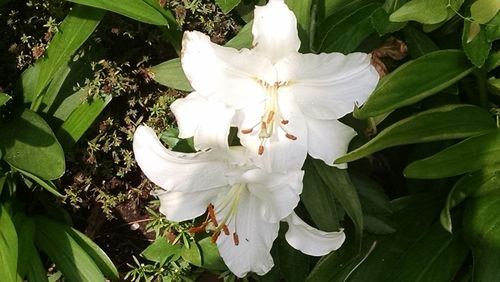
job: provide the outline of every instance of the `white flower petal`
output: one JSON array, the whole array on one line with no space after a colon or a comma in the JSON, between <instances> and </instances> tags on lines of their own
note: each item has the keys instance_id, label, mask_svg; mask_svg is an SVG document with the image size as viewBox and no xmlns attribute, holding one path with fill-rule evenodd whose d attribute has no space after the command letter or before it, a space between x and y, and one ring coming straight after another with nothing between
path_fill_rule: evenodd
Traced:
<instances>
[{"instance_id":1,"label":"white flower petal","mask_svg":"<svg viewBox=\"0 0 500 282\"><path fill-rule=\"evenodd\" d=\"M319 119L337 119L352 111L356 104L361 105L373 91L378 82L379 76L370 62L370 55L363 53L353 53L346 55L339 53L323 54L291 54L279 62L276 66L280 81L289 81L289 85L282 90L294 96L304 115Z\"/></svg>"},{"instance_id":2,"label":"white flower petal","mask_svg":"<svg viewBox=\"0 0 500 282\"><path fill-rule=\"evenodd\" d=\"M274 63L278 62L282 58L291 52L298 52L300 45L300 40L298 36L297 23L296 17L293 13L282 0L270 0L268 4L264 6L256 6L254 12L254 20L252 28L253 40L254 47L252 50L264 55Z\"/></svg>"},{"instance_id":3,"label":"white flower petal","mask_svg":"<svg viewBox=\"0 0 500 282\"><path fill-rule=\"evenodd\" d=\"M299 170L287 173L266 173L261 169L255 169L246 172L243 176L246 180L250 193L259 198L262 203L261 215L267 222L278 222L292 213L294 209L297 205L300 199L299 195L302 191L302 181L304 172Z\"/></svg>"},{"instance_id":4,"label":"white flower petal","mask_svg":"<svg viewBox=\"0 0 500 282\"><path fill-rule=\"evenodd\" d=\"M179 129L179 138L185 138L194 137L194 145L197 150L203 150L209 148L222 148L227 149L228 145L227 140L232 120L235 112L233 109L227 108L224 104L216 102L210 102L195 91L184 98L178 99L171 105L171 109L176 118Z\"/></svg>"},{"instance_id":5,"label":"white flower petal","mask_svg":"<svg viewBox=\"0 0 500 282\"><path fill-rule=\"evenodd\" d=\"M168 220L179 222L195 218L205 213L209 204L215 199L218 194L223 193L229 189L229 187L223 187L190 193L180 192L171 192L159 190L154 193L160 200L160 212L165 215Z\"/></svg>"},{"instance_id":6,"label":"white flower petal","mask_svg":"<svg viewBox=\"0 0 500 282\"><path fill-rule=\"evenodd\" d=\"M339 157L343 155L347 152L350 141L357 133L350 127L336 120L321 120L309 118L306 118L308 129L308 135L309 155L314 158L323 160L326 164L340 168L347 168L347 164L334 165L333 162Z\"/></svg>"},{"instance_id":7,"label":"white flower petal","mask_svg":"<svg viewBox=\"0 0 500 282\"><path fill-rule=\"evenodd\" d=\"M308 255L315 256L322 256L340 248L345 240L345 235L343 231L335 232L325 232L311 227L302 220L294 213L286 218L289 228L285 235L286 240L292 247Z\"/></svg>"},{"instance_id":8,"label":"white flower petal","mask_svg":"<svg viewBox=\"0 0 500 282\"><path fill-rule=\"evenodd\" d=\"M262 57L247 49L243 49L239 51L233 48L223 47L211 42L209 37L199 32L194 31L192 32L186 31L184 35L182 43L182 56L181 60L184 71L192 86L195 90L212 101L218 101L236 109L257 103L265 99L265 94L258 79L264 79L274 83L276 76L275 70L271 64L266 58Z\"/></svg>"},{"instance_id":9,"label":"white flower petal","mask_svg":"<svg viewBox=\"0 0 500 282\"><path fill-rule=\"evenodd\" d=\"M239 244L235 245L233 238L233 234L227 235L222 233L217 240L219 251L225 263L232 272L239 277L243 277L249 272L254 272L259 275L263 275L269 271L274 265L270 252L272 245L278 234L279 223L269 223L263 220L258 212L261 208L261 201L246 191L241 195L241 199L236 216L231 221L228 226L230 232L237 231ZM223 214L219 214L217 219L222 220Z\"/></svg>"},{"instance_id":10,"label":"white flower petal","mask_svg":"<svg viewBox=\"0 0 500 282\"><path fill-rule=\"evenodd\" d=\"M139 126L134 134L133 147L135 158L139 166L147 177L158 186L168 191L195 192L223 186L228 184L224 174L227 169L226 163L221 159L225 156L216 150L212 151L190 154L174 152L166 149L161 143L152 129L146 126Z\"/></svg>"}]
</instances>

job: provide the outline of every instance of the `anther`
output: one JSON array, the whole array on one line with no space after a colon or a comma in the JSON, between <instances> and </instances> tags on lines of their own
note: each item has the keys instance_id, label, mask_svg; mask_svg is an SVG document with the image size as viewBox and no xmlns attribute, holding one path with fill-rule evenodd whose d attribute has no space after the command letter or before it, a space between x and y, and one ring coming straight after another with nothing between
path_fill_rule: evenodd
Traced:
<instances>
[{"instance_id":1,"label":"anther","mask_svg":"<svg viewBox=\"0 0 500 282\"><path fill-rule=\"evenodd\" d=\"M286 134L285 136L290 139L292 140L296 140L297 138L297 137L291 134L287 133Z\"/></svg>"},{"instance_id":2,"label":"anther","mask_svg":"<svg viewBox=\"0 0 500 282\"><path fill-rule=\"evenodd\" d=\"M211 236L211 239L212 243L216 243L217 240L220 234L220 231L216 232Z\"/></svg>"},{"instance_id":3,"label":"anther","mask_svg":"<svg viewBox=\"0 0 500 282\"><path fill-rule=\"evenodd\" d=\"M209 222L203 222L200 226L192 227L188 230L191 233L195 234L205 231L206 227L208 223Z\"/></svg>"},{"instance_id":4,"label":"anther","mask_svg":"<svg viewBox=\"0 0 500 282\"><path fill-rule=\"evenodd\" d=\"M235 233L237 232L233 233L233 239L235 246L238 246L239 244L239 237L237 233Z\"/></svg>"},{"instance_id":5,"label":"anther","mask_svg":"<svg viewBox=\"0 0 500 282\"><path fill-rule=\"evenodd\" d=\"M208 207L208 215L212 223L217 227L218 225L218 223L215 215L214 206L210 203Z\"/></svg>"},{"instance_id":6,"label":"anther","mask_svg":"<svg viewBox=\"0 0 500 282\"><path fill-rule=\"evenodd\" d=\"M252 133L253 129L254 128L249 128L251 129L242 129L241 132L243 134L248 134Z\"/></svg>"},{"instance_id":7,"label":"anther","mask_svg":"<svg viewBox=\"0 0 500 282\"><path fill-rule=\"evenodd\" d=\"M267 123L271 123L272 119L273 120L275 113L274 111L270 111L266 121Z\"/></svg>"},{"instance_id":8,"label":"anther","mask_svg":"<svg viewBox=\"0 0 500 282\"><path fill-rule=\"evenodd\" d=\"M223 224L222 227L222 229L225 235L230 235L229 229L228 228L226 224Z\"/></svg>"},{"instance_id":9,"label":"anther","mask_svg":"<svg viewBox=\"0 0 500 282\"><path fill-rule=\"evenodd\" d=\"M260 145L258 149L258 154L261 155L264 153L264 146L262 145Z\"/></svg>"},{"instance_id":10,"label":"anther","mask_svg":"<svg viewBox=\"0 0 500 282\"><path fill-rule=\"evenodd\" d=\"M289 123L289 120L283 119L282 121L281 119L281 124L285 125Z\"/></svg>"}]
</instances>

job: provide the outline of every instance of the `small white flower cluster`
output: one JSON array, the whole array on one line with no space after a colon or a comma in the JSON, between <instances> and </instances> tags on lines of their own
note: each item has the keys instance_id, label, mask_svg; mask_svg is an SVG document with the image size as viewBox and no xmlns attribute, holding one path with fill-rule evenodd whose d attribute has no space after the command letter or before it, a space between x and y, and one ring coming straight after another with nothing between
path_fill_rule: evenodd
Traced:
<instances>
[{"instance_id":1,"label":"small white flower cluster","mask_svg":"<svg viewBox=\"0 0 500 282\"><path fill-rule=\"evenodd\" d=\"M307 225L294 212L302 193L303 164L308 154L332 165L335 159L345 153L356 131L336 120L353 110L355 103L363 103L376 86L379 76L370 63L370 55L362 53L300 54L296 18L282 0L270 0L267 5L255 8L253 27L253 48L238 50L213 44L209 37L199 32L184 32L181 61L184 71L195 91L184 98L174 102L171 108L177 119L181 138L193 137L195 148L200 152L190 154L174 152L165 148L151 129L141 125L134 135L134 151L137 162L147 177L163 189L156 193L161 203L160 210L169 220L180 221L191 219L207 213L207 218L201 226L193 228L192 232L209 231L224 261L230 270L241 278L251 271L263 276L274 266L270 251L279 229L280 221L286 221L289 226L285 236L290 245L308 255L321 256L339 248L345 240L344 232L324 232ZM230 127L237 128L241 146L228 146Z\"/></svg>"}]
</instances>

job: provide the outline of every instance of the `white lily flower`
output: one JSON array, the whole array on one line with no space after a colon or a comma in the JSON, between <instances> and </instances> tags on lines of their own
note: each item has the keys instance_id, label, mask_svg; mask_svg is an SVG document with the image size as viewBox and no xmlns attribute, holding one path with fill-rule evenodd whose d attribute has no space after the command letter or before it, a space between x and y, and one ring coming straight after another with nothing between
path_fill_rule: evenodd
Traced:
<instances>
[{"instance_id":1,"label":"white lily flower","mask_svg":"<svg viewBox=\"0 0 500 282\"><path fill-rule=\"evenodd\" d=\"M213 150L190 154L174 152L166 149L160 142L152 129L141 125L135 132L133 144L136 161L148 178L163 189L156 193L161 203L160 211L171 221L182 221L198 217L208 210L206 222L191 231L212 231L212 240L216 242L221 256L229 269L239 277L243 277L249 272L254 272L260 275L267 273L273 266L273 260L270 254L271 247L278 234L280 221L287 221L290 225L285 237L291 245L309 255L321 256L339 248L345 240L344 232L323 232L309 226L294 214L293 210L299 202L299 195L302 190L303 171L296 170L285 173L270 173L253 165L247 157L244 147L231 147L225 152Z\"/></svg>"},{"instance_id":2,"label":"white lily flower","mask_svg":"<svg viewBox=\"0 0 500 282\"><path fill-rule=\"evenodd\" d=\"M337 120L353 110L355 105L364 103L377 84L379 76L375 69L370 63L370 54L354 53L346 55L340 53L302 54L298 52L300 45L295 17L282 0L270 0L267 5L255 8L253 27L253 48L237 50L212 43L209 37L199 32L184 32L182 55L181 61L185 73L196 93L196 99L192 96L188 99L209 102L201 112L189 112L184 108L191 108L181 99L173 103L172 108L178 118L182 132L182 124L195 128L208 128L201 131L215 133L219 125L212 123L197 124L201 118L196 116L204 112L216 113L225 123L226 128L234 125L239 128L238 135L243 145L251 150L257 158L259 166L271 170L282 171L301 168L308 152L314 158L321 159L331 166L334 160L346 152L349 142L356 135L355 131ZM200 138L195 138L195 145L200 149L211 147L224 147L226 139L214 138L224 143L212 144ZM214 103L221 103L231 110L220 112L216 108L212 109ZM346 164L336 165L344 169Z\"/></svg>"}]
</instances>

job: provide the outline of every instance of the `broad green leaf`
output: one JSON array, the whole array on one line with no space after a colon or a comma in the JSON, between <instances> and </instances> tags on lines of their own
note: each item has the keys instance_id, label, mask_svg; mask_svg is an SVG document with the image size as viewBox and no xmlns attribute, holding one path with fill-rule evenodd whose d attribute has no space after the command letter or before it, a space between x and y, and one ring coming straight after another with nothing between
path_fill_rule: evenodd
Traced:
<instances>
[{"instance_id":1,"label":"broad green leaf","mask_svg":"<svg viewBox=\"0 0 500 282\"><path fill-rule=\"evenodd\" d=\"M469 62L463 52L458 50L442 50L427 54L404 64L382 79L375 90L368 98L363 107L354 111L354 116L361 119L375 116L386 113L401 107L415 103L429 96L437 93L452 85L471 72L474 68Z\"/></svg>"},{"instance_id":2,"label":"broad green leaf","mask_svg":"<svg viewBox=\"0 0 500 282\"><path fill-rule=\"evenodd\" d=\"M344 6L349 4L353 1L351 0L325 0L321 2L324 2L324 16L327 17L336 12Z\"/></svg>"},{"instance_id":3,"label":"broad green leaf","mask_svg":"<svg viewBox=\"0 0 500 282\"><path fill-rule=\"evenodd\" d=\"M440 217L441 224L447 231L452 232L452 223L450 210L472 195L477 194L485 193L485 192L500 188L500 179L497 168L489 168L464 175L459 181L458 180L448 194L445 206L442 211Z\"/></svg>"},{"instance_id":4,"label":"broad green leaf","mask_svg":"<svg viewBox=\"0 0 500 282\"><path fill-rule=\"evenodd\" d=\"M477 0L472 4L470 8L471 12L471 16L473 20L481 24L484 24L488 22L497 14L500 9L500 1L494 0Z\"/></svg>"},{"instance_id":5,"label":"broad green leaf","mask_svg":"<svg viewBox=\"0 0 500 282\"><path fill-rule=\"evenodd\" d=\"M175 29L181 35L183 34L182 33L181 29L178 24L174 15L171 11L160 5L161 1L155 0L141 0L148 4L152 7L156 9L167 21L167 28L171 29L172 33Z\"/></svg>"},{"instance_id":6,"label":"broad green leaf","mask_svg":"<svg viewBox=\"0 0 500 282\"><path fill-rule=\"evenodd\" d=\"M319 261L308 277L307 282L338 281L362 282L371 281L395 281L388 279L390 274L399 266L400 259L411 246L420 238L425 234L431 225L438 211L437 199L424 194L418 194L394 200L390 204L393 214L389 217L395 224L396 232L392 234L383 236L374 236L366 233L363 237L363 249L360 251L357 245L352 238L348 236L346 242L339 250L328 255Z\"/></svg>"},{"instance_id":7,"label":"broad green leaf","mask_svg":"<svg viewBox=\"0 0 500 282\"><path fill-rule=\"evenodd\" d=\"M41 103L43 97L40 96L53 78L57 71L69 64L73 55L81 46L93 32L104 15L104 11L84 6L76 5L69 13L59 27L59 32L55 35L45 53L44 58L36 62L35 67L39 64L38 74L39 74L34 93L26 93L24 94L33 97L33 103L30 109L37 110Z\"/></svg>"},{"instance_id":8,"label":"broad green leaf","mask_svg":"<svg viewBox=\"0 0 500 282\"><path fill-rule=\"evenodd\" d=\"M460 233L455 234L451 234L442 229L440 225L436 222L427 233L413 244L404 254L397 263L398 267L394 269L393 273L387 281L422 281L445 282L452 281L455 276L468 256L469 250L463 241Z\"/></svg>"},{"instance_id":9,"label":"broad green leaf","mask_svg":"<svg viewBox=\"0 0 500 282\"><path fill-rule=\"evenodd\" d=\"M363 40L367 38L374 30L371 24L370 17L373 12L381 5L379 3L363 0L355 0L333 14L320 24L317 29L317 44L315 44L317 51L324 52L336 52L349 53L355 50Z\"/></svg>"},{"instance_id":10,"label":"broad green leaf","mask_svg":"<svg viewBox=\"0 0 500 282\"><path fill-rule=\"evenodd\" d=\"M57 197L63 198L64 196L58 190L58 189L52 181L42 179L37 176L33 174L18 168L13 167L27 177L34 181L38 184L43 188Z\"/></svg>"},{"instance_id":11,"label":"broad green leaf","mask_svg":"<svg viewBox=\"0 0 500 282\"><path fill-rule=\"evenodd\" d=\"M251 21L246 24L239 30L238 34L228 41L225 45L226 47L230 47L238 49L245 48L251 48L253 39L252 30L253 21Z\"/></svg>"},{"instance_id":12,"label":"broad green leaf","mask_svg":"<svg viewBox=\"0 0 500 282\"><path fill-rule=\"evenodd\" d=\"M13 166L22 170L33 174L45 180L52 180L61 177L65 170L65 164L64 153L61 146L55 137L51 129L48 125L39 115L32 111L26 109L21 114L14 117L7 123L0 126L0 132L2 132L2 138L0 138L0 147L5 153L3 159Z\"/></svg>"},{"instance_id":13,"label":"broad green leaf","mask_svg":"<svg viewBox=\"0 0 500 282\"><path fill-rule=\"evenodd\" d=\"M11 96L7 95L8 94L2 93L0 91L0 107L6 104L11 98Z\"/></svg>"},{"instance_id":14,"label":"broad green leaf","mask_svg":"<svg viewBox=\"0 0 500 282\"><path fill-rule=\"evenodd\" d=\"M412 58L415 59L426 54L439 50L438 46L424 33L417 29L411 26L408 26L403 30L409 52Z\"/></svg>"},{"instance_id":15,"label":"broad green leaf","mask_svg":"<svg viewBox=\"0 0 500 282\"><path fill-rule=\"evenodd\" d=\"M310 159L319 176L330 189L332 195L342 206L348 215L352 220L356 228L358 234L362 236L363 228L363 214L356 189L352 183L346 170L326 165L323 161L320 160Z\"/></svg>"},{"instance_id":16,"label":"broad green leaf","mask_svg":"<svg viewBox=\"0 0 500 282\"><path fill-rule=\"evenodd\" d=\"M56 265L58 270L62 272L66 281L106 281L99 268L91 257L67 231L68 226L59 223L42 216L36 217L36 227L35 240L36 246L46 254Z\"/></svg>"},{"instance_id":17,"label":"broad green leaf","mask_svg":"<svg viewBox=\"0 0 500 282\"><path fill-rule=\"evenodd\" d=\"M13 219L18 235L19 248L18 263L18 275L23 279L27 279L28 281L41 282L47 282L47 272L34 245L34 237L36 225L35 226L35 221L32 217L28 217L22 212L15 214Z\"/></svg>"},{"instance_id":18,"label":"broad green leaf","mask_svg":"<svg viewBox=\"0 0 500 282\"><path fill-rule=\"evenodd\" d=\"M149 69L152 74L155 81L163 85L176 89L184 91L192 91L192 88L183 71L180 59L176 58L152 67Z\"/></svg>"},{"instance_id":19,"label":"broad green leaf","mask_svg":"<svg viewBox=\"0 0 500 282\"><path fill-rule=\"evenodd\" d=\"M478 67L482 67L488 57L492 44L487 39L485 30L481 29L474 38L470 41L468 40L469 36L469 31L471 27L471 23L467 21L464 22L464 27L462 35L462 45L466 55L472 63Z\"/></svg>"},{"instance_id":20,"label":"broad green leaf","mask_svg":"<svg viewBox=\"0 0 500 282\"><path fill-rule=\"evenodd\" d=\"M65 230L87 254L91 257L93 261L107 278L111 280L116 281L120 279L118 271L112 261L102 249L88 237L84 234L73 228L67 225L61 225Z\"/></svg>"},{"instance_id":21,"label":"broad green leaf","mask_svg":"<svg viewBox=\"0 0 500 282\"><path fill-rule=\"evenodd\" d=\"M180 256L181 249L180 245L176 244L172 244L168 242L168 240L164 237L160 236L150 245L141 253L145 258L151 261L159 263L161 265L165 263L169 258L174 258L171 260L177 260Z\"/></svg>"},{"instance_id":22,"label":"broad green leaf","mask_svg":"<svg viewBox=\"0 0 500 282\"><path fill-rule=\"evenodd\" d=\"M481 197L470 199L467 203L463 221L463 226L465 238L472 249L473 259L473 281L500 281L500 273L497 268L500 264L500 191L498 190Z\"/></svg>"},{"instance_id":23,"label":"broad green leaf","mask_svg":"<svg viewBox=\"0 0 500 282\"><path fill-rule=\"evenodd\" d=\"M304 165L305 174L303 180L303 191L300 196L301 200L316 226L321 230L328 231L338 231L340 227L338 214L335 199L331 190L319 176L310 159L307 159Z\"/></svg>"},{"instance_id":24,"label":"broad green leaf","mask_svg":"<svg viewBox=\"0 0 500 282\"><path fill-rule=\"evenodd\" d=\"M216 244L212 242L211 237L207 237L197 242L199 246L201 254L202 260L202 267L206 269L222 271L227 269L227 267L222 259L220 255Z\"/></svg>"},{"instance_id":25,"label":"broad green leaf","mask_svg":"<svg viewBox=\"0 0 500 282\"><path fill-rule=\"evenodd\" d=\"M389 14L384 8L380 7L381 8L377 8L371 16L371 23L373 27L378 33L381 37L382 36L386 34L395 32L400 30L406 26L406 22L391 22L389 19Z\"/></svg>"},{"instance_id":26,"label":"broad green leaf","mask_svg":"<svg viewBox=\"0 0 500 282\"><path fill-rule=\"evenodd\" d=\"M289 8L294 14L296 17L298 26L298 30L299 36L301 40L301 46L303 51L307 51L307 47L309 44L310 35L309 34L310 30L311 18L311 10L312 0L303 0L299 1L293 0L286 0L285 2Z\"/></svg>"},{"instance_id":27,"label":"broad green leaf","mask_svg":"<svg viewBox=\"0 0 500 282\"><path fill-rule=\"evenodd\" d=\"M295 249L289 245L284 236L278 236L274 244L277 245L277 262L284 281L291 282L303 282L306 278L309 273L310 257Z\"/></svg>"},{"instance_id":28,"label":"broad green leaf","mask_svg":"<svg viewBox=\"0 0 500 282\"><path fill-rule=\"evenodd\" d=\"M500 50L497 51L493 53L491 53L485 65L485 69L488 71L490 71L500 66Z\"/></svg>"},{"instance_id":29,"label":"broad green leaf","mask_svg":"<svg viewBox=\"0 0 500 282\"><path fill-rule=\"evenodd\" d=\"M471 137L461 142L449 147L434 155L424 159L416 161L407 166L404 171L405 176L411 178L431 179L448 177L458 175L480 169L495 164L500 163L500 129L496 131L478 136Z\"/></svg>"},{"instance_id":30,"label":"broad green leaf","mask_svg":"<svg viewBox=\"0 0 500 282\"><path fill-rule=\"evenodd\" d=\"M226 14L228 13L236 7L241 1L242 0L215 0L215 3L220 7L224 14Z\"/></svg>"},{"instance_id":31,"label":"broad green leaf","mask_svg":"<svg viewBox=\"0 0 500 282\"><path fill-rule=\"evenodd\" d=\"M443 21L447 18L448 14L447 7L447 0L412 0L404 5L393 13L391 15L389 19L394 22L399 22L416 21L425 24L434 24L439 23Z\"/></svg>"},{"instance_id":32,"label":"broad green leaf","mask_svg":"<svg viewBox=\"0 0 500 282\"><path fill-rule=\"evenodd\" d=\"M487 40L490 42L500 39L500 11L491 21L484 26L486 33Z\"/></svg>"},{"instance_id":33,"label":"broad green leaf","mask_svg":"<svg viewBox=\"0 0 500 282\"><path fill-rule=\"evenodd\" d=\"M61 126L57 132L57 136L66 150L76 143L93 123L111 100L112 96L107 94L104 98L98 97L94 97L89 101L84 102L73 111Z\"/></svg>"},{"instance_id":34,"label":"broad green leaf","mask_svg":"<svg viewBox=\"0 0 500 282\"><path fill-rule=\"evenodd\" d=\"M142 0L122 0L118 1L98 0L68 0L68 1L101 9L110 11L133 19L139 21L150 24L157 25L168 25L167 19L156 9L147 3Z\"/></svg>"},{"instance_id":35,"label":"broad green leaf","mask_svg":"<svg viewBox=\"0 0 500 282\"><path fill-rule=\"evenodd\" d=\"M14 225L12 221L10 216L5 208L0 204L0 272L2 281L9 282L17 282L17 271L18 249L18 236Z\"/></svg>"},{"instance_id":36,"label":"broad green leaf","mask_svg":"<svg viewBox=\"0 0 500 282\"><path fill-rule=\"evenodd\" d=\"M181 250L181 257L185 260L194 265L200 267L202 266L202 259L200 250L197 244L193 243L188 246L184 245Z\"/></svg>"},{"instance_id":37,"label":"broad green leaf","mask_svg":"<svg viewBox=\"0 0 500 282\"><path fill-rule=\"evenodd\" d=\"M464 138L484 133L496 129L496 124L490 113L478 107L470 105L447 105L442 107L425 111L395 123L382 131L374 138L359 148L337 159L334 163L342 163L356 160L386 148L399 145L434 141L441 140Z\"/></svg>"},{"instance_id":38,"label":"broad green leaf","mask_svg":"<svg viewBox=\"0 0 500 282\"><path fill-rule=\"evenodd\" d=\"M496 95L500 95L500 79L496 78L491 78L487 80L489 88L493 91L491 92L498 94Z\"/></svg>"}]
</instances>

